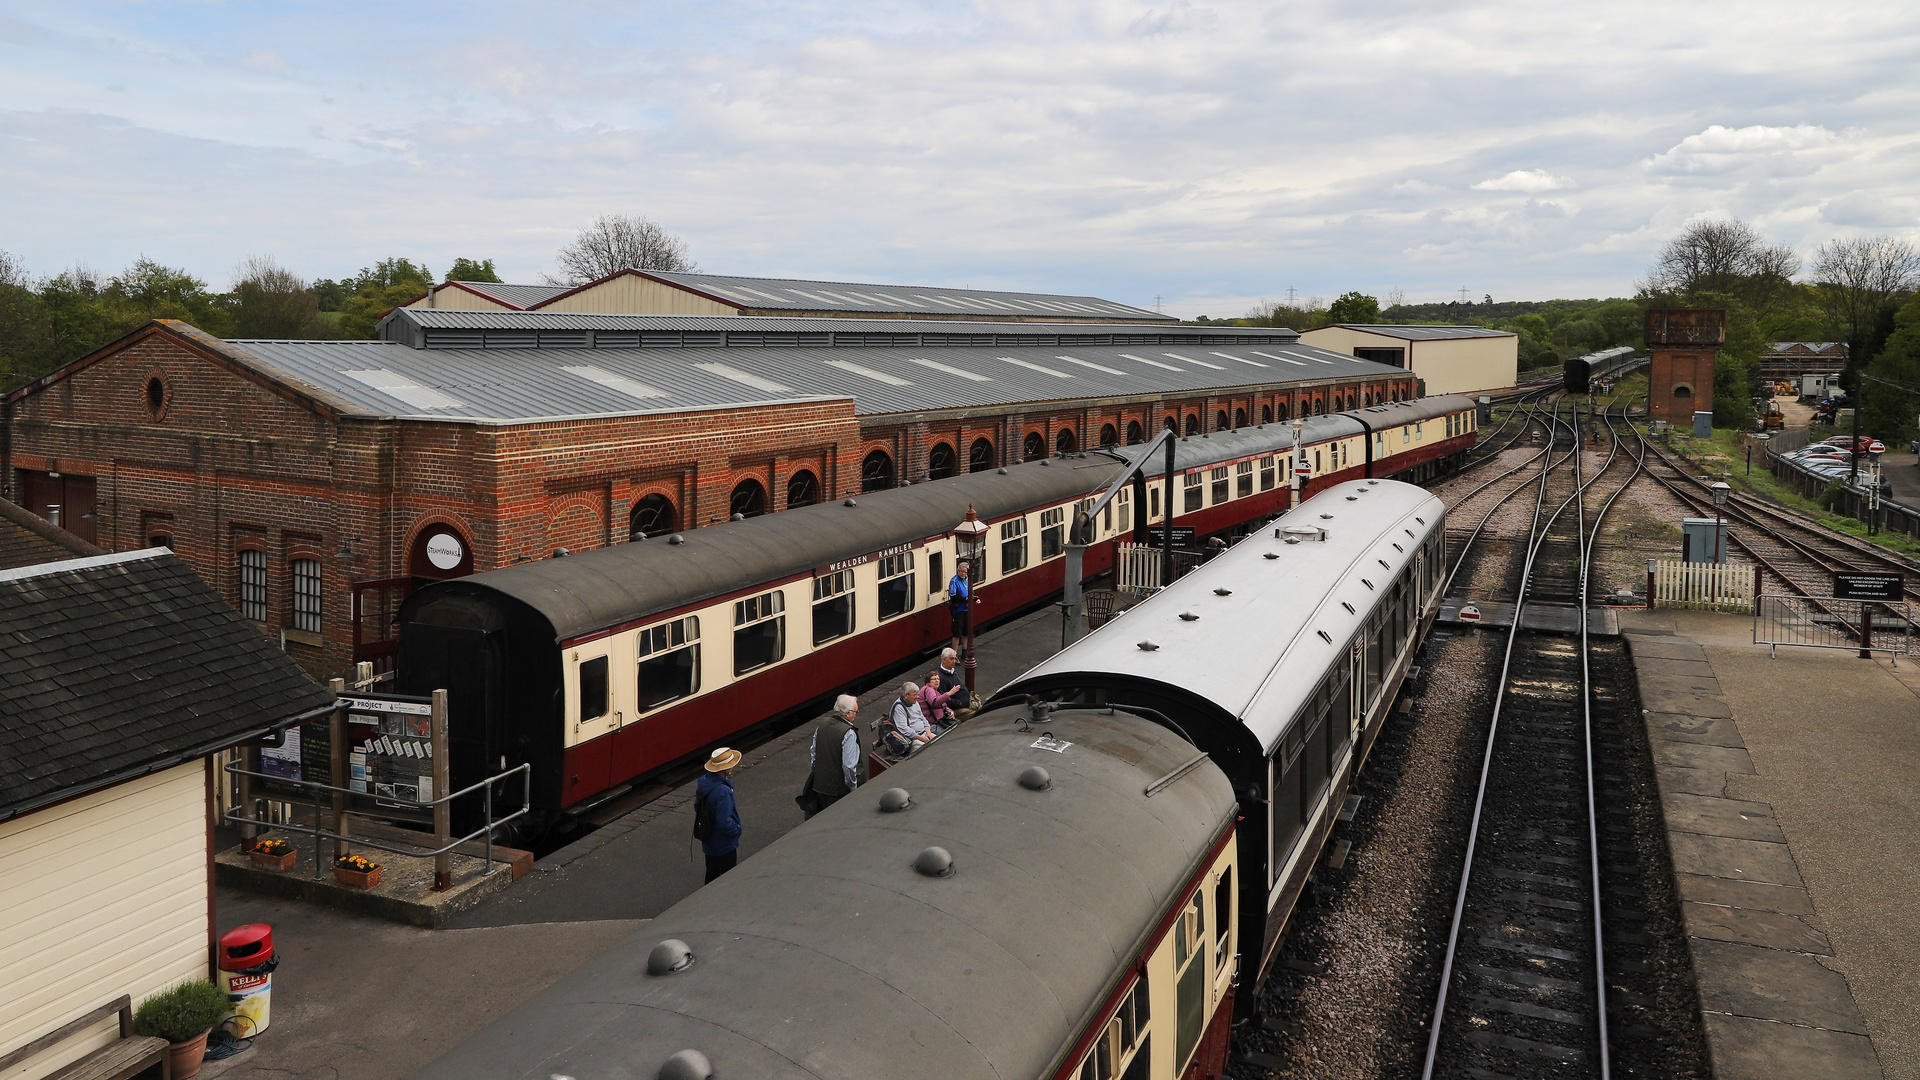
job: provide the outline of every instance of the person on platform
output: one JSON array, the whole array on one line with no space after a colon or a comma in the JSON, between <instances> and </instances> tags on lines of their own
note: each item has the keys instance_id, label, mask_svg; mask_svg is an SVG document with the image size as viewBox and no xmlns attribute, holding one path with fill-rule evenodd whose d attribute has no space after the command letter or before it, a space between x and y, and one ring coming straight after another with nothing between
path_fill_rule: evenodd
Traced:
<instances>
[{"instance_id":1,"label":"person on platform","mask_svg":"<svg viewBox=\"0 0 1920 1080\"><path fill-rule=\"evenodd\" d=\"M863 780L864 760L857 731L858 698L844 693L836 699L832 713L815 728L810 749L811 775L809 783L813 806L804 815L809 819L859 786Z\"/></svg>"},{"instance_id":2,"label":"person on platform","mask_svg":"<svg viewBox=\"0 0 1920 1080\"><path fill-rule=\"evenodd\" d=\"M901 695L890 708L889 717L893 730L903 742L906 751L911 752L930 741L936 733L928 722L920 704L920 684L910 681L903 685Z\"/></svg>"},{"instance_id":3,"label":"person on platform","mask_svg":"<svg viewBox=\"0 0 1920 1080\"><path fill-rule=\"evenodd\" d=\"M967 640L969 625L968 616L973 600L973 591L970 585L970 562L963 560L956 563L956 571L948 586L948 603L951 627L952 649L957 652Z\"/></svg>"},{"instance_id":4,"label":"person on platform","mask_svg":"<svg viewBox=\"0 0 1920 1080\"><path fill-rule=\"evenodd\" d=\"M951 695L940 690L938 670L928 674L920 693L920 705L922 714L936 732L945 732L959 721L950 704Z\"/></svg>"},{"instance_id":5,"label":"person on platform","mask_svg":"<svg viewBox=\"0 0 1920 1080\"><path fill-rule=\"evenodd\" d=\"M938 689L947 695L946 704L954 710L957 719L965 719L976 711L971 692L967 687L959 666L959 655L953 647L942 650L939 668L935 674L938 680Z\"/></svg>"},{"instance_id":6,"label":"person on platform","mask_svg":"<svg viewBox=\"0 0 1920 1080\"><path fill-rule=\"evenodd\" d=\"M709 833L702 841L706 867L705 881L710 883L736 865L742 828L730 775L743 756L738 750L722 747L713 751L697 784L696 799L711 821Z\"/></svg>"}]
</instances>

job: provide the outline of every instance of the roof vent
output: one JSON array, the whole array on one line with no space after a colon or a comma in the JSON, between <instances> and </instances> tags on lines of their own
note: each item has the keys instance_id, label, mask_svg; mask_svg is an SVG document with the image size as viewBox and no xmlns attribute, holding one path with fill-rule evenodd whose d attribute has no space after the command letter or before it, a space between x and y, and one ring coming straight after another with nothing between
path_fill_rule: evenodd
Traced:
<instances>
[{"instance_id":1,"label":"roof vent","mask_svg":"<svg viewBox=\"0 0 1920 1080\"><path fill-rule=\"evenodd\" d=\"M1213 590L1216 595L1224 597L1232 594L1232 590L1224 587L1218 587Z\"/></svg>"},{"instance_id":2,"label":"roof vent","mask_svg":"<svg viewBox=\"0 0 1920 1080\"><path fill-rule=\"evenodd\" d=\"M690 946L678 939L667 939L660 942L650 951L647 962L648 974L654 976L664 976L687 968L696 960Z\"/></svg>"},{"instance_id":3,"label":"roof vent","mask_svg":"<svg viewBox=\"0 0 1920 1080\"><path fill-rule=\"evenodd\" d=\"M1358 495L1349 495L1345 497L1346 501L1357 501Z\"/></svg>"},{"instance_id":4,"label":"roof vent","mask_svg":"<svg viewBox=\"0 0 1920 1080\"><path fill-rule=\"evenodd\" d=\"M1004 466L997 469L997 474L1002 475L1008 475L1008 469Z\"/></svg>"},{"instance_id":5,"label":"roof vent","mask_svg":"<svg viewBox=\"0 0 1920 1080\"><path fill-rule=\"evenodd\" d=\"M926 876L943 878L951 876L955 873L951 854L944 848L937 846L930 846L922 851L914 861L914 868L920 873Z\"/></svg>"},{"instance_id":6,"label":"roof vent","mask_svg":"<svg viewBox=\"0 0 1920 1080\"><path fill-rule=\"evenodd\" d=\"M564 558L568 557L572 554L570 550L564 547L559 547L554 549L551 555L552 558Z\"/></svg>"},{"instance_id":7,"label":"roof vent","mask_svg":"<svg viewBox=\"0 0 1920 1080\"><path fill-rule=\"evenodd\" d=\"M746 520L746 515L743 513L734 513L730 519L731 521L738 522Z\"/></svg>"},{"instance_id":8,"label":"roof vent","mask_svg":"<svg viewBox=\"0 0 1920 1080\"><path fill-rule=\"evenodd\" d=\"M674 1054L665 1061L658 1072L658 1080L710 1080L714 1075L711 1063L705 1055L695 1049L685 1049Z\"/></svg>"},{"instance_id":9,"label":"roof vent","mask_svg":"<svg viewBox=\"0 0 1920 1080\"><path fill-rule=\"evenodd\" d=\"M1138 649L1149 652L1156 651L1161 647L1150 640L1144 640L1136 644Z\"/></svg>"},{"instance_id":10,"label":"roof vent","mask_svg":"<svg viewBox=\"0 0 1920 1080\"><path fill-rule=\"evenodd\" d=\"M1323 513L1319 516L1324 520L1331 520L1333 517L1333 515L1328 513Z\"/></svg>"},{"instance_id":11,"label":"roof vent","mask_svg":"<svg viewBox=\"0 0 1920 1080\"><path fill-rule=\"evenodd\" d=\"M857 505L856 500L852 498L846 498L843 503L843 507L852 508Z\"/></svg>"},{"instance_id":12,"label":"roof vent","mask_svg":"<svg viewBox=\"0 0 1920 1080\"><path fill-rule=\"evenodd\" d=\"M1042 459L1040 463L1043 467L1046 466L1050 466L1051 462L1050 459Z\"/></svg>"},{"instance_id":13,"label":"roof vent","mask_svg":"<svg viewBox=\"0 0 1920 1080\"><path fill-rule=\"evenodd\" d=\"M1332 643L1332 638L1323 630L1319 630L1315 632L1326 642L1330 644Z\"/></svg>"},{"instance_id":14,"label":"roof vent","mask_svg":"<svg viewBox=\"0 0 1920 1080\"><path fill-rule=\"evenodd\" d=\"M685 537L680 534L674 534L669 536L667 541L669 545L681 545L686 542Z\"/></svg>"},{"instance_id":15,"label":"roof vent","mask_svg":"<svg viewBox=\"0 0 1920 1080\"><path fill-rule=\"evenodd\" d=\"M1415 521L1421 524L1424 525L1426 524L1423 517L1416 516Z\"/></svg>"},{"instance_id":16,"label":"roof vent","mask_svg":"<svg viewBox=\"0 0 1920 1080\"><path fill-rule=\"evenodd\" d=\"M1026 768L1019 774L1018 781L1021 786L1030 790L1038 791L1047 790L1051 785L1050 773L1043 767L1035 765Z\"/></svg>"},{"instance_id":17,"label":"roof vent","mask_svg":"<svg viewBox=\"0 0 1920 1080\"><path fill-rule=\"evenodd\" d=\"M1200 617L1194 612L1189 610L1180 614L1179 618L1183 621L1189 622L1198 621Z\"/></svg>"},{"instance_id":18,"label":"roof vent","mask_svg":"<svg viewBox=\"0 0 1920 1080\"><path fill-rule=\"evenodd\" d=\"M1264 558L1268 560L1277 560L1279 557L1278 553L1270 552L1264 553Z\"/></svg>"},{"instance_id":19,"label":"roof vent","mask_svg":"<svg viewBox=\"0 0 1920 1080\"><path fill-rule=\"evenodd\" d=\"M904 811L913 805L909 792L903 788L895 787L883 792L879 799L878 806L881 812L890 813Z\"/></svg>"},{"instance_id":20,"label":"roof vent","mask_svg":"<svg viewBox=\"0 0 1920 1080\"><path fill-rule=\"evenodd\" d=\"M1367 484L1371 486L1379 483L1379 479L1368 479Z\"/></svg>"},{"instance_id":21,"label":"roof vent","mask_svg":"<svg viewBox=\"0 0 1920 1080\"><path fill-rule=\"evenodd\" d=\"M1306 540L1320 542L1326 539L1326 530L1317 526L1295 524L1283 526L1275 530L1275 537L1283 540L1288 543L1296 543Z\"/></svg>"}]
</instances>

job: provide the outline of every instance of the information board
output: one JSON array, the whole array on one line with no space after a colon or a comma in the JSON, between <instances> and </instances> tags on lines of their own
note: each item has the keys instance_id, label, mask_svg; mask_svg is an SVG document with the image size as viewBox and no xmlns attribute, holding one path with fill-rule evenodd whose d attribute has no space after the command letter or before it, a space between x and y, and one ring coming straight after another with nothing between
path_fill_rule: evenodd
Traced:
<instances>
[{"instance_id":1,"label":"information board","mask_svg":"<svg viewBox=\"0 0 1920 1080\"><path fill-rule=\"evenodd\" d=\"M1194 544L1196 537L1196 528L1187 526L1173 526L1173 542L1176 547L1190 547ZM1159 546L1165 543L1166 535L1164 527L1149 527L1150 545Z\"/></svg>"},{"instance_id":2,"label":"information board","mask_svg":"<svg viewBox=\"0 0 1920 1080\"><path fill-rule=\"evenodd\" d=\"M347 711L348 777L345 785L354 791L355 809L407 817L432 814L430 803L435 799L431 701L382 696L339 697L337 704Z\"/></svg>"},{"instance_id":3,"label":"information board","mask_svg":"<svg viewBox=\"0 0 1920 1080\"><path fill-rule=\"evenodd\" d=\"M1898 573L1834 572L1834 597L1840 599L1900 601L1904 598L1904 576Z\"/></svg>"}]
</instances>

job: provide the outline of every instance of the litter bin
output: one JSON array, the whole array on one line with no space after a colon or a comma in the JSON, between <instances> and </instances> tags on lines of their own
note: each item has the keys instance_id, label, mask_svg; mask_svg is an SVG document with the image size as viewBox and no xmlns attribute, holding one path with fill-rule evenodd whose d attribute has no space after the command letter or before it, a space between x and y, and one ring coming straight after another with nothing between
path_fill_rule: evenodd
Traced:
<instances>
[{"instance_id":1,"label":"litter bin","mask_svg":"<svg viewBox=\"0 0 1920 1080\"><path fill-rule=\"evenodd\" d=\"M273 946L271 925L250 923L223 934L218 941L218 964L221 988L229 998L229 1019L240 1018L229 1028L235 1037L245 1039L263 1033L269 1025L271 977L279 962Z\"/></svg>"}]
</instances>

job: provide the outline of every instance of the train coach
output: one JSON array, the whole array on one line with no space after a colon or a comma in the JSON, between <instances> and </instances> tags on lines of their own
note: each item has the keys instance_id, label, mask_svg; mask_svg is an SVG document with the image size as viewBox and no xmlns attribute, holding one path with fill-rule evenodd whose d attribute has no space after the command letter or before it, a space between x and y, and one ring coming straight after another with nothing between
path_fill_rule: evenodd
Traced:
<instances>
[{"instance_id":1,"label":"train coach","mask_svg":"<svg viewBox=\"0 0 1920 1080\"><path fill-rule=\"evenodd\" d=\"M632 783L774 716L822 705L827 698L938 648L949 637L944 592L958 555L970 558L985 625L1030 610L1061 589L1066 524L1076 508L1109 484L1137 448L1111 449L1020 464L435 583L415 591L401 607L396 689L409 695L448 689L452 787L456 791L523 763L531 765L532 834L626 790ZM1143 508L1125 491L1102 513L1084 563L1090 577L1111 567L1116 543L1172 517L1201 536L1235 532L1285 510L1292 470L1293 427L1271 424L1185 437L1176 444L1171 508L1160 461ZM1475 441L1474 409L1469 399L1446 395L1309 418L1301 433L1314 491L1361 477L1423 478L1451 468ZM951 531L972 509L989 528L980 547L964 551ZM476 827L477 798L454 808L466 828Z\"/></svg>"},{"instance_id":2,"label":"train coach","mask_svg":"<svg viewBox=\"0 0 1920 1080\"><path fill-rule=\"evenodd\" d=\"M1563 366L1563 386L1568 393L1589 394L1597 385L1614 381L1635 367L1641 360L1636 358L1634 348L1629 345L1586 354L1567 360Z\"/></svg>"},{"instance_id":3,"label":"train coach","mask_svg":"<svg viewBox=\"0 0 1920 1080\"><path fill-rule=\"evenodd\" d=\"M1285 926L1350 787L1438 611L1446 570L1444 503L1422 488L1390 481L1364 480L1337 484L1088 637L1069 647L1010 684L989 705L1045 700L1067 707L1120 706L1158 717L1200 749L1229 778L1245 809L1238 831L1242 928L1252 985L1264 984Z\"/></svg>"}]
</instances>

